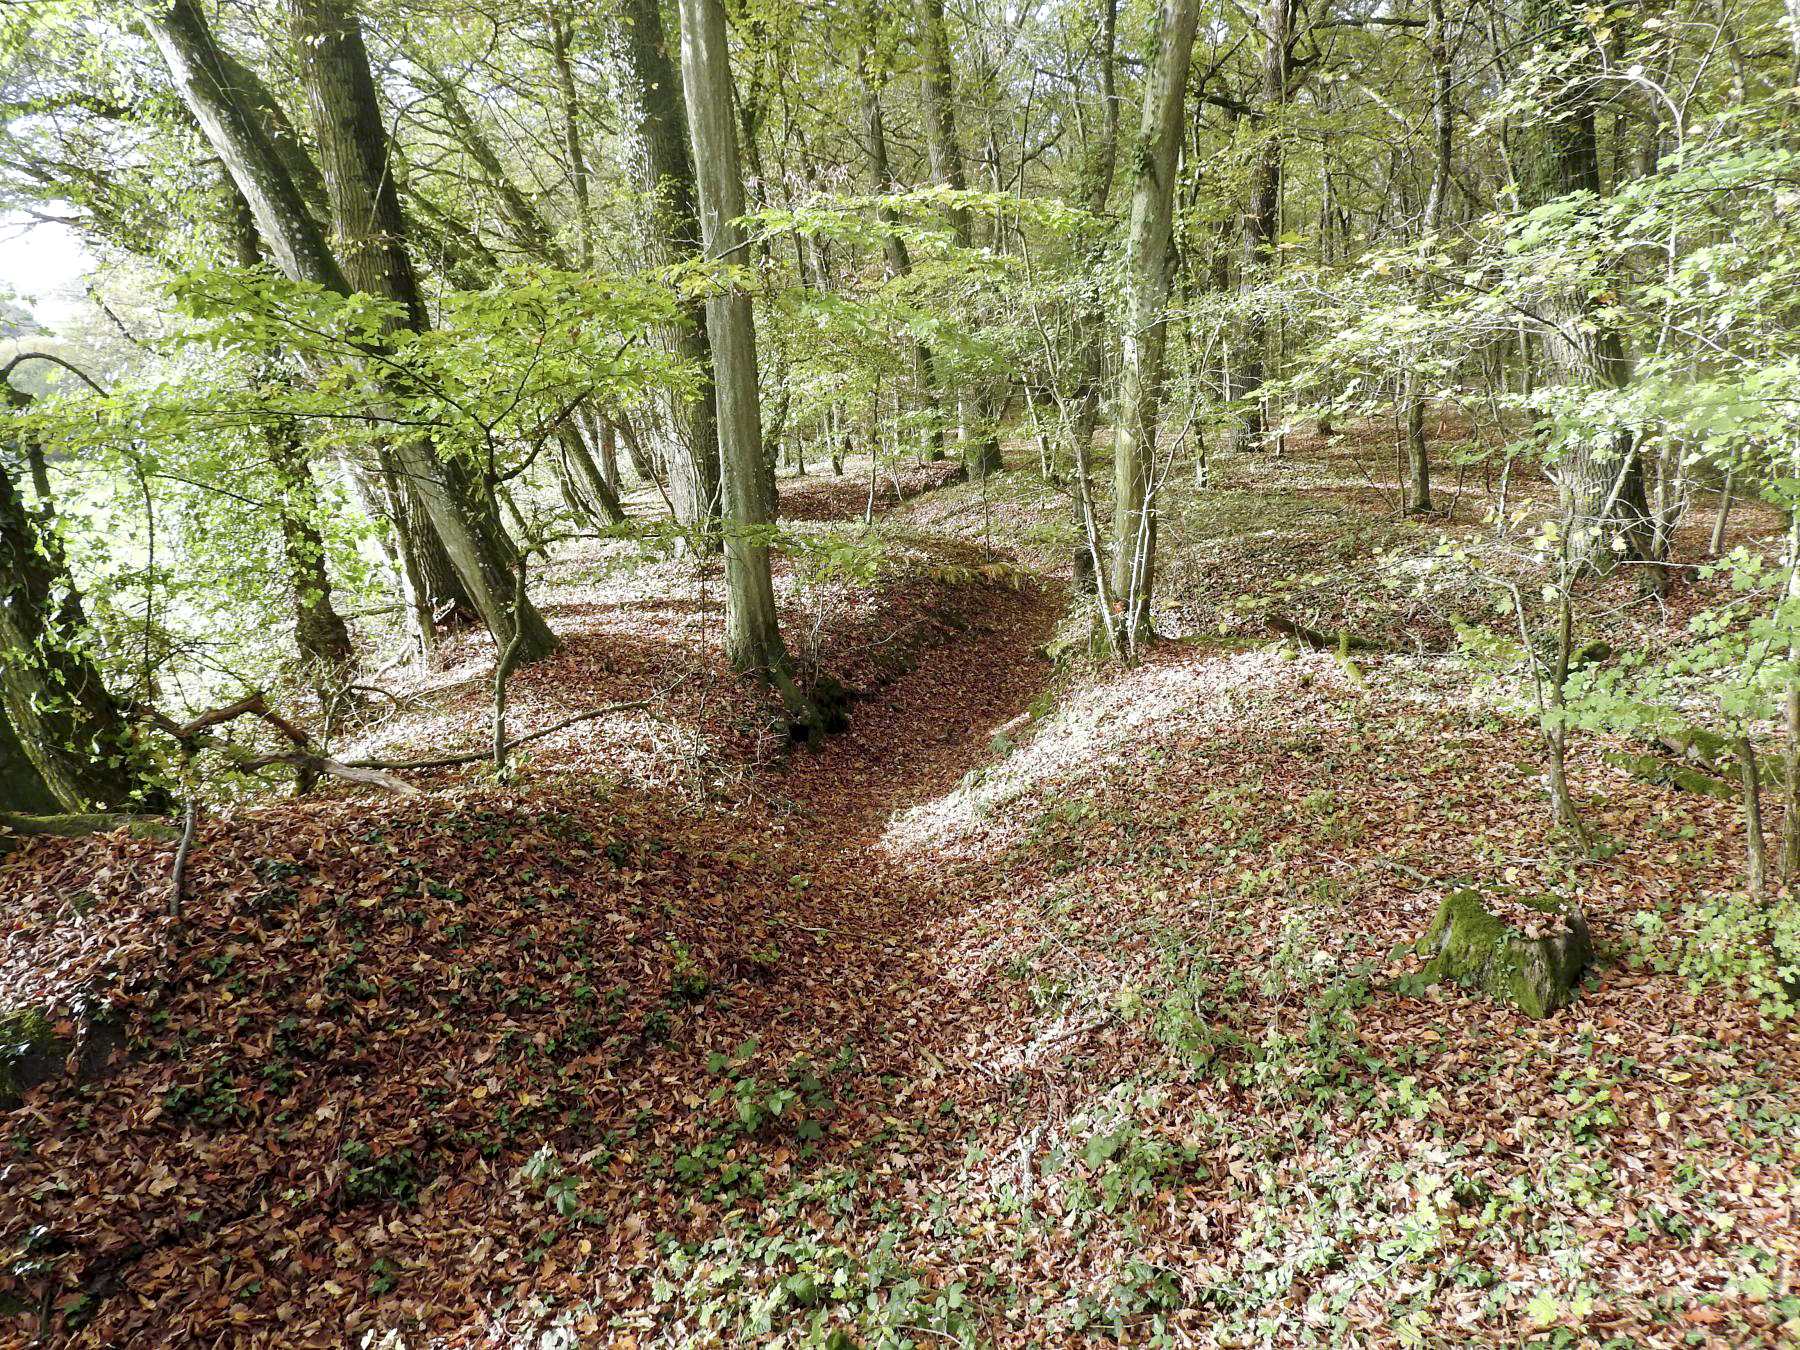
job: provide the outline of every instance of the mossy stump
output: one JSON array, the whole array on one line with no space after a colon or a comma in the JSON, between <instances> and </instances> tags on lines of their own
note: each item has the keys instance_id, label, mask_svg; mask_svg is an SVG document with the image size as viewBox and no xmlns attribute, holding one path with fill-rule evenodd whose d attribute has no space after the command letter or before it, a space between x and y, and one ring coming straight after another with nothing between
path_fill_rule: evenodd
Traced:
<instances>
[{"instance_id":1,"label":"mossy stump","mask_svg":"<svg viewBox=\"0 0 1800 1350\"><path fill-rule=\"evenodd\" d=\"M1579 975L1594 956L1588 927L1579 908L1565 910L1566 930L1545 936L1529 936L1498 919L1485 908L1477 891L1463 890L1447 896L1432 924L1416 943L1418 954L1431 958L1423 974L1428 981L1455 979L1511 1002L1532 1018L1541 1018L1573 1001Z\"/></svg>"},{"instance_id":2,"label":"mossy stump","mask_svg":"<svg viewBox=\"0 0 1800 1350\"><path fill-rule=\"evenodd\" d=\"M79 1026L74 1039L59 1034L46 1011L33 1008L0 1012L0 1110L10 1110L20 1105L26 1090L69 1074L72 1066L74 1081L85 1084L103 1081L113 1071L112 1054L124 1044L125 1034L108 1010L78 1018ZM75 1064L68 1063L73 1051Z\"/></svg>"}]
</instances>

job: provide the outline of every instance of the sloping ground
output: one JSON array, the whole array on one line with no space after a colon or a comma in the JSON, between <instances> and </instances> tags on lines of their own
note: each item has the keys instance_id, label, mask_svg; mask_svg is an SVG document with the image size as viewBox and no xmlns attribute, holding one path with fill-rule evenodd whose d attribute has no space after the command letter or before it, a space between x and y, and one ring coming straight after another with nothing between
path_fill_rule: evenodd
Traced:
<instances>
[{"instance_id":1,"label":"sloping ground","mask_svg":"<svg viewBox=\"0 0 1800 1350\"><path fill-rule=\"evenodd\" d=\"M262 807L208 825L184 939L158 918L167 846L119 840L39 843L1 868L9 979L64 992L111 968L136 1049L107 1084L36 1089L17 1112L0 1218L21 1300L57 1309L59 1338L87 1344L448 1345L1781 1345L1800 1332L1794 1177L1800 1157L1800 1058L1790 1026L1666 971L1693 937L1695 902L1734 887L1742 837L1731 804L1673 794L1615 773L1584 743L1572 767L1585 812L1610 841L1607 862L1576 865L1546 841L1538 745L1451 657L1294 655L1264 643L1260 615L1275 595L1312 626L1421 632L1437 609L1367 602L1365 580L1405 564L1321 528L1281 557L1255 532L1326 501L1354 539L1417 532L1371 519L1359 468L1339 457L1231 462L1215 496L1173 503L1179 513L1223 512L1187 552L1168 529L1168 630L1229 637L1163 644L1141 668L1059 683L1032 651L1050 634L1060 597L1019 577L1067 555L1066 511L1057 495L1024 475L927 493L878 524L897 564L856 585L794 569L783 579L791 632L813 624L821 663L886 681L823 754L777 760L766 702L708 665L706 584L579 561L557 576L569 652L521 677L521 728L697 670L655 705L661 722L600 722L550 742L512 790L465 771L416 804L358 798ZM1607 958L1574 1007L1537 1023L1460 990L1423 986L1409 945L1453 886L1579 899ZM385 734L427 746L480 725L481 689L448 676Z\"/></svg>"},{"instance_id":2,"label":"sloping ground","mask_svg":"<svg viewBox=\"0 0 1800 1350\"><path fill-rule=\"evenodd\" d=\"M604 1287L630 1302L663 1233L706 1224L691 1185L709 1170L749 1173L715 1137L721 1114L749 1135L768 1114L791 1139L775 1177L811 1176L840 1148L837 1135L900 1051L886 1016L908 979L920 894L887 885L862 848L899 795L948 790L996 723L1018 712L1049 672L1029 651L1046 636L1057 603L1045 590L941 561L836 597L822 658L875 691L828 753L725 794L721 770L774 754L769 699L716 669L695 633L709 620L668 567L594 581L567 577L552 613L567 649L518 677L521 730L583 705L656 692L653 723L600 720L543 743L514 789L461 770L421 801L327 798L247 809L207 822L195 854L182 934L163 915L170 847L116 838L36 841L0 870L8 1006L51 1002L67 1013L86 991L102 991L130 1034L129 1055L101 1086L45 1085L14 1113L0 1228L13 1254L5 1276L23 1338L47 1315L59 1334L88 1345L225 1339L276 1345L341 1345L374 1328L478 1339L523 1298L555 1307ZM441 747L445 730L475 740L484 698L474 653L386 732ZM764 1076L754 1093L708 1102L716 1059ZM951 538L936 553L976 557Z\"/></svg>"}]
</instances>

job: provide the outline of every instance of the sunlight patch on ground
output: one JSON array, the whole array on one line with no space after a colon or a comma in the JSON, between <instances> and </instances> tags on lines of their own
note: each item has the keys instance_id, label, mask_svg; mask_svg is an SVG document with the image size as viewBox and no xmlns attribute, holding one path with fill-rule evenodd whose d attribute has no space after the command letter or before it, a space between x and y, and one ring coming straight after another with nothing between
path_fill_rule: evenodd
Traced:
<instances>
[{"instance_id":1,"label":"sunlight patch on ground","mask_svg":"<svg viewBox=\"0 0 1800 1350\"><path fill-rule=\"evenodd\" d=\"M1025 833L1030 812L1005 809L1028 797L1044 797L1100 773L1119 751L1147 729L1162 727L1179 717L1190 731L1216 726L1239 715L1238 696L1247 692L1266 693L1295 682L1303 672L1326 685L1342 682L1341 666L1332 657L1314 653L1286 660L1278 647L1244 652L1200 655L1177 662L1142 666L1080 693L1042 723L1003 760L973 774L949 792L895 816L878 845L893 855L964 859L986 856Z\"/></svg>"}]
</instances>

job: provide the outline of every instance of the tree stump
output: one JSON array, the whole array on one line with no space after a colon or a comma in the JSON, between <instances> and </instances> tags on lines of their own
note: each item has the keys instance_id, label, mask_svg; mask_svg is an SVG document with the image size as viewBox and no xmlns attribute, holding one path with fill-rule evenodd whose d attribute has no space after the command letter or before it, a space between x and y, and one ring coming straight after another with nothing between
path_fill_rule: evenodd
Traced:
<instances>
[{"instance_id":1,"label":"tree stump","mask_svg":"<svg viewBox=\"0 0 1800 1350\"><path fill-rule=\"evenodd\" d=\"M1489 912L1476 891L1462 890L1447 896L1433 922L1415 946L1420 955L1431 957L1424 973L1427 980L1455 979L1511 1002L1532 1018L1541 1018L1573 1001L1579 976L1594 955L1587 923L1579 908L1546 911L1547 925L1562 920L1562 930L1534 936L1507 924Z\"/></svg>"}]
</instances>

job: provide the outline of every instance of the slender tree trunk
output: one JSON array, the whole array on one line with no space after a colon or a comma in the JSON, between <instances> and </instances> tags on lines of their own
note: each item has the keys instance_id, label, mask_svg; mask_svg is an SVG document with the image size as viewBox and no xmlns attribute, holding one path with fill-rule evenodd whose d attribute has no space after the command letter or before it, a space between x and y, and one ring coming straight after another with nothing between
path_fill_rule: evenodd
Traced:
<instances>
[{"instance_id":1,"label":"slender tree trunk","mask_svg":"<svg viewBox=\"0 0 1800 1350\"><path fill-rule=\"evenodd\" d=\"M579 264L584 271L592 267L593 259L593 224L587 155L581 131L579 94L569 53L568 28L556 5L546 6L546 22L550 40L550 52L561 101L562 139L575 206Z\"/></svg>"},{"instance_id":2,"label":"slender tree trunk","mask_svg":"<svg viewBox=\"0 0 1800 1350\"><path fill-rule=\"evenodd\" d=\"M1116 169L1119 119L1115 72L1117 0L1102 0L1100 23L1100 92L1102 103L1100 136L1087 159L1083 197L1083 205L1096 219L1105 215ZM1090 449L1099 417L1104 360L1104 300L1097 275L1104 252L1104 235L1098 235L1085 247L1089 273L1095 280L1095 292L1086 311L1076 319L1085 330L1080 342L1080 385L1070 431L1074 444L1085 452Z\"/></svg>"},{"instance_id":3,"label":"slender tree trunk","mask_svg":"<svg viewBox=\"0 0 1800 1350\"><path fill-rule=\"evenodd\" d=\"M1767 876L1766 845L1760 802L1760 779L1757 754L1748 737L1740 736L1734 742L1733 748L1739 763L1743 811L1746 835L1747 871L1747 888L1752 896L1759 898L1765 893Z\"/></svg>"},{"instance_id":4,"label":"slender tree trunk","mask_svg":"<svg viewBox=\"0 0 1800 1350\"><path fill-rule=\"evenodd\" d=\"M1453 170L1453 137L1452 74L1445 25L1443 0L1429 0L1426 43L1433 69L1433 171L1422 224L1424 236L1431 237L1441 228ZM1424 430L1425 398L1416 368L1407 373L1407 480L1404 493L1404 510L1409 514L1426 514L1432 510L1429 452ZM1428 285L1425 293L1428 301L1431 293Z\"/></svg>"},{"instance_id":5,"label":"slender tree trunk","mask_svg":"<svg viewBox=\"0 0 1800 1350\"><path fill-rule=\"evenodd\" d=\"M265 427L265 440L279 489L278 521L294 604L296 645L303 667L323 702L340 689L355 658L348 627L334 607L324 540L317 523L319 497L298 425L288 418ZM224 183L227 222L239 268L254 269L262 265L260 242L250 207L227 174ZM282 377L278 356L271 355L263 363L264 379Z\"/></svg>"},{"instance_id":6,"label":"slender tree trunk","mask_svg":"<svg viewBox=\"0 0 1800 1350\"><path fill-rule=\"evenodd\" d=\"M762 443L753 316L748 296L735 289L712 294L707 301L707 327L713 346L725 519L726 593L726 652L733 669L788 672L790 662L779 631L771 574L767 516L760 481ZM737 219L744 213L736 128L731 115L731 82L725 18L720 0L680 0L682 75L693 142L698 203L706 256L711 259L734 258L745 240Z\"/></svg>"},{"instance_id":7,"label":"slender tree trunk","mask_svg":"<svg viewBox=\"0 0 1800 1350\"><path fill-rule=\"evenodd\" d=\"M422 73L458 145L481 172L488 184L518 246L543 262L567 270L572 260L558 241L557 233L506 167L476 117L463 102L457 81L446 75L429 55L414 47L407 48L407 60Z\"/></svg>"},{"instance_id":8,"label":"slender tree trunk","mask_svg":"<svg viewBox=\"0 0 1800 1350\"><path fill-rule=\"evenodd\" d=\"M648 216L644 241L646 260L653 268L671 266L699 257L702 237L697 215L695 170L682 103L682 79L669 55L660 0L623 0L610 30L625 134L621 139L627 171L645 192ZM666 475L679 522L690 529L696 547L706 552L715 548L720 504L720 449L714 361L704 302L690 301L685 318L661 334L666 345L701 374L701 389L691 398L672 397L666 409L678 447Z\"/></svg>"},{"instance_id":9,"label":"slender tree trunk","mask_svg":"<svg viewBox=\"0 0 1800 1350\"><path fill-rule=\"evenodd\" d=\"M890 168L879 88L874 77L870 47L866 45L859 50L858 69L862 99L865 155L872 189L877 194L889 194L897 190ZM926 343L914 342L914 359L921 399L928 407L931 425L920 455L928 463L944 458L943 432L939 417L934 358ZM911 258L904 239L891 229L882 235L886 268L889 278L906 277L911 271ZM880 207L876 214L883 225L895 225L898 216L890 208ZM873 29L872 14L867 21Z\"/></svg>"},{"instance_id":10,"label":"slender tree trunk","mask_svg":"<svg viewBox=\"0 0 1800 1350\"><path fill-rule=\"evenodd\" d=\"M913 0L920 60L920 90L927 149L934 182L959 193L966 187L964 165L956 137L950 52L941 0ZM959 434L965 465L971 478L978 479L1004 468L996 430L983 415L974 391L964 388L957 392ZM956 204L947 213L956 246L966 250L972 245L972 225L968 209Z\"/></svg>"},{"instance_id":11,"label":"slender tree trunk","mask_svg":"<svg viewBox=\"0 0 1800 1350\"><path fill-rule=\"evenodd\" d=\"M1292 0L1263 0L1258 20L1263 39L1259 108L1262 121L1260 151L1253 165L1250 190L1242 224L1243 264L1239 287L1246 292L1267 283L1275 260L1282 192L1283 148L1279 124L1289 95L1289 49ZM1231 394L1234 402L1257 398L1265 380L1269 331L1265 302L1251 298ZM1246 408L1235 441L1239 450L1257 449L1267 428L1260 399Z\"/></svg>"},{"instance_id":12,"label":"slender tree trunk","mask_svg":"<svg viewBox=\"0 0 1800 1350\"><path fill-rule=\"evenodd\" d=\"M1123 336L1124 365L1120 414L1115 436L1115 480L1112 596L1123 611L1117 621L1128 653L1148 627L1148 610L1153 584L1156 525L1155 490L1156 429L1162 391L1168 300L1173 262L1173 189L1181 145L1185 90L1198 14L1198 0L1164 0L1157 23L1157 43L1144 94L1140 154L1133 194L1128 238L1126 327Z\"/></svg>"},{"instance_id":13,"label":"slender tree trunk","mask_svg":"<svg viewBox=\"0 0 1800 1350\"><path fill-rule=\"evenodd\" d=\"M294 606L296 643L302 662L322 695L338 690L354 663L354 650L347 625L334 606L332 587L326 565L326 545L317 523L318 494L296 425L284 421L268 429L267 444L280 489L279 524Z\"/></svg>"}]
</instances>

